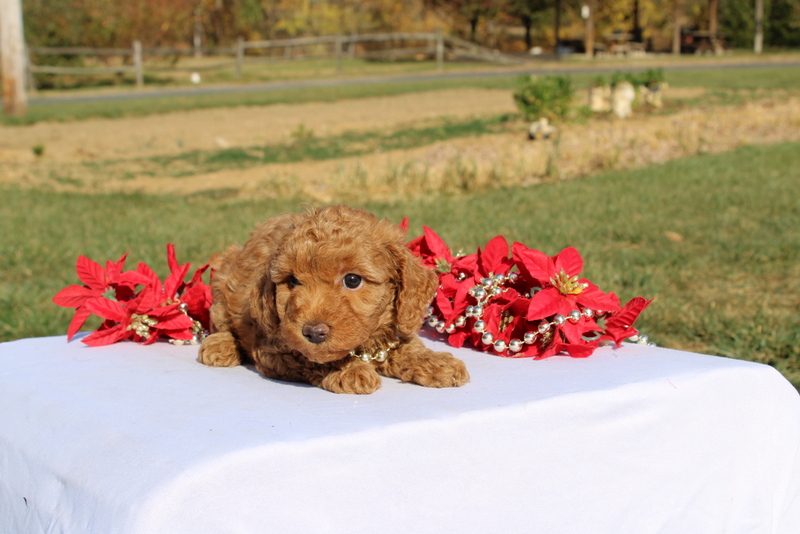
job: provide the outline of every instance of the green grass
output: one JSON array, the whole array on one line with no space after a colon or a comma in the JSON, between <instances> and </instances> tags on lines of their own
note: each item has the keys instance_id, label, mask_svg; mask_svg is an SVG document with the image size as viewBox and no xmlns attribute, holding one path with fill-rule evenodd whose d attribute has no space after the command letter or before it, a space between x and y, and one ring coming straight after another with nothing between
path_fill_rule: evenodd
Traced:
<instances>
[{"instance_id":1,"label":"green grass","mask_svg":"<svg viewBox=\"0 0 800 534\"><path fill-rule=\"evenodd\" d=\"M252 106L314 102L331 102L347 99L404 94L465 87L504 89L511 90L517 87L517 75L500 75L494 76L452 79L439 79L415 82L382 83L325 87L313 87L251 92L160 97L126 100L111 100L88 102L44 102L29 106L26 117L14 117L0 116L0 124L11 125L22 125L45 121L63 121L82 120L95 117L115 118L219 107ZM800 67L766 67L756 69L709 69L684 71L666 71L666 80L672 87L703 87L724 92L783 89L800 90ZM577 71L571 75L576 89L585 89L598 75ZM619 67L626 68L632 66L626 64Z\"/></svg>"},{"instance_id":2,"label":"green grass","mask_svg":"<svg viewBox=\"0 0 800 534\"><path fill-rule=\"evenodd\" d=\"M385 204L363 203L363 207L399 222L404 215L411 219L410 237L419 234L423 223L436 229L453 248L471 252L497 233L552 254L571 244L585 257L585 275L605 290L617 292L623 300L639 295L656 300L642 316L639 327L660 345L763 362L775 366L796 384L800 383L800 143L748 147L726 154L696 156L640 170L608 173L581 180L453 197L433 197ZM227 201L226 196L162 197L135 195L79 195L3 188L0 217L0 340L65 333L71 312L49 302L56 290L77 281L73 267L79 253L100 261L115 259L130 249L129 267L143 260L163 274L166 268L165 247L169 241L177 245L179 260L199 264L232 242L243 242L254 224L280 212L302 208L302 200Z\"/></svg>"},{"instance_id":3,"label":"green grass","mask_svg":"<svg viewBox=\"0 0 800 534\"><path fill-rule=\"evenodd\" d=\"M286 163L313 160L324 160L363 155L383 151L414 148L445 140L468 136L476 136L507 131L508 125L515 119L514 115L505 114L493 117L458 121L445 119L432 126L416 128L403 128L386 133L373 131L347 132L340 135L316 138L311 131L302 130L303 134L295 136L294 142L284 144L215 150L197 150L174 156L159 156L148 158L150 162L155 163L162 172L178 161L182 164L178 175L182 176L231 168L241 168L272 163ZM91 166L102 167L103 162L93 162Z\"/></svg>"}]
</instances>

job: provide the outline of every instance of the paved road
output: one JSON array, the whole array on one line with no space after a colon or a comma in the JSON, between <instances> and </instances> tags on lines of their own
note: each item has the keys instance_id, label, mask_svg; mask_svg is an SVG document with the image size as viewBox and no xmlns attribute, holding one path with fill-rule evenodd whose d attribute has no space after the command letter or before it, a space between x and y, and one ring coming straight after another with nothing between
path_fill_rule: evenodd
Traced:
<instances>
[{"instance_id":1,"label":"paved road","mask_svg":"<svg viewBox=\"0 0 800 534\"><path fill-rule=\"evenodd\" d=\"M246 93L316 87L330 87L362 85L419 82L436 80L480 78L510 76L526 74L549 75L578 73L599 74L614 72L637 71L650 67L650 65L629 66L615 65L589 68L583 67L543 68L527 66L516 69L420 74L344 79L340 78L317 80L284 81L257 83L242 85L227 85L170 89L165 89L107 94L59 96L29 99L29 106L49 103L123 100L204 95L230 93ZM800 67L800 62L789 62L785 63L742 63L662 66L664 71L677 71L737 69L752 69L782 67Z\"/></svg>"}]
</instances>

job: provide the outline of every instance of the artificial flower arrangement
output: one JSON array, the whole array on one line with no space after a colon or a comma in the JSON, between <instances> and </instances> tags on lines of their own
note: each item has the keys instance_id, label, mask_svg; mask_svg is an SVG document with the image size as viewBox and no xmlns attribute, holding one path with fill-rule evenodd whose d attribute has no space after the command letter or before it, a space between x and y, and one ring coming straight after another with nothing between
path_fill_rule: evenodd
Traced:
<instances>
[{"instance_id":1,"label":"artificial flower arrangement","mask_svg":"<svg viewBox=\"0 0 800 534\"><path fill-rule=\"evenodd\" d=\"M578 252L570 246L553 257L515 242L510 250L504 237L498 235L472 255L453 256L444 241L428 227L424 227L424 234L408 243L409 249L439 275L439 286L425 319L427 324L447 336L448 343L457 348L469 344L478 349L509 357L532 357L539 360L562 352L574 357L588 357L601 344L619 344L627 338L646 344L648 340L633 327L638 316L651 302L637 296L623 307L615 293L606 293L586 279L579 278L584 262ZM59 306L76 308L68 330L68 340L72 339L92 313L105 320L98 329L81 340L89 346L102 346L127 339L148 345L162 338L178 345L186 343L198 344L209 330L209 311L212 301L210 287L202 281L208 264L196 270L189 282L185 281L191 264L178 264L173 244L168 244L167 255L170 273L163 283L150 267L141 262L135 270L123 271L127 253L116 262L108 261L105 267L81 255L75 268L82 285L71 285L61 290L52 300Z\"/></svg>"},{"instance_id":2,"label":"artificial flower arrangement","mask_svg":"<svg viewBox=\"0 0 800 534\"><path fill-rule=\"evenodd\" d=\"M509 357L531 357L539 359L565 352L573 357L588 357L599 345L618 344L628 338L641 344L649 344L647 337L639 334L633 325L639 315L651 302L637 296L623 307L615 293L606 293L586 279L579 278L584 263L577 250L569 246L553 257L515 242L510 251L506 239L500 235L494 238L475 254L455 257L440 237L429 228L424 227L424 234L407 244L411 251L438 273L440 284L426 319L428 325L447 336L448 343L457 348L469 343L475 348Z\"/></svg>"},{"instance_id":3,"label":"artificial flower arrangement","mask_svg":"<svg viewBox=\"0 0 800 534\"><path fill-rule=\"evenodd\" d=\"M173 244L168 244L167 256L170 273L163 283L151 268L142 262L134 270L123 271L127 253L116 262L108 261L105 267L81 255L77 261L76 269L78 277L84 285L70 285L54 295L53 302L59 306L75 308L75 312L68 329L68 340L72 339L91 314L95 314L105 320L97 330L82 339L85 344L92 346L101 346L125 340L131 340L147 345L163 338L178 345L186 343L198 344L209 327L209 311L211 304L211 288L203 282L202 275L209 268L207 264L196 270L189 282L184 281L192 265L178 263Z\"/></svg>"}]
</instances>

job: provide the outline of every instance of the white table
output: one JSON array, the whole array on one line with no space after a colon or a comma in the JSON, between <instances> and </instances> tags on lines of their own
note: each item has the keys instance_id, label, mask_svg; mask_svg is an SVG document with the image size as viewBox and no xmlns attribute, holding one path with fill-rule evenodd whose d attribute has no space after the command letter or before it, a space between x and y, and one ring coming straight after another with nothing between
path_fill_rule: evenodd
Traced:
<instances>
[{"instance_id":1,"label":"white table","mask_svg":"<svg viewBox=\"0 0 800 534\"><path fill-rule=\"evenodd\" d=\"M161 344L145 347L128 342L97 349L56 337L0 343L0 533L129 533L292 532L663 533L800 532L800 398L788 382L769 366L637 345L601 349L585 360L556 357L542 361L505 359L464 349L451 351L466 362L473 381L462 388L437 390L385 380L382 389L369 396L336 395L316 388L264 379L249 368L208 368L196 362L196 347Z\"/></svg>"}]
</instances>

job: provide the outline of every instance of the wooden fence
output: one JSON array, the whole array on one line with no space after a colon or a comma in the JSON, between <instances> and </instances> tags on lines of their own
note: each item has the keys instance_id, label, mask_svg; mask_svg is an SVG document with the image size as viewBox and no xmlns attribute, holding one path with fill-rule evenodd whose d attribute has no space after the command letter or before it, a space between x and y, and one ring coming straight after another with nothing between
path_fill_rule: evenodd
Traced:
<instances>
[{"instance_id":1,"label":"wooden fence","mask_svg":"<svg viewBox=\"0 0 800 534\"><path fill-rule=\"evenodd\" d=\"M134 74L137 87L144 86L144 71L209 70L234 68L236 79L241 79L243 65L269 61L315 57L335 57L337 74L342 72L342 58L400 58L423 54L436 60L437 70L442 71L445 59L465 59L508 64L522 62L518 59L480 46L465 40L436 33L385 33L342 35L256 41L245 41L240 38L234 46L204 49L180 48L144 48L137 39L131 48L44 47L28 47L28 84L30 89L35 89L34 73L64 75ZM170 67L144 66L143 56L201 55L232 56L233 60L200 67ZM119 57L123 60L121 65L89 67L36 65L32 60L34 56L59 55ZM364 47L368 43L390 43L389 48L379 46L374 48Z\"/></svg>"}]
</instances>

